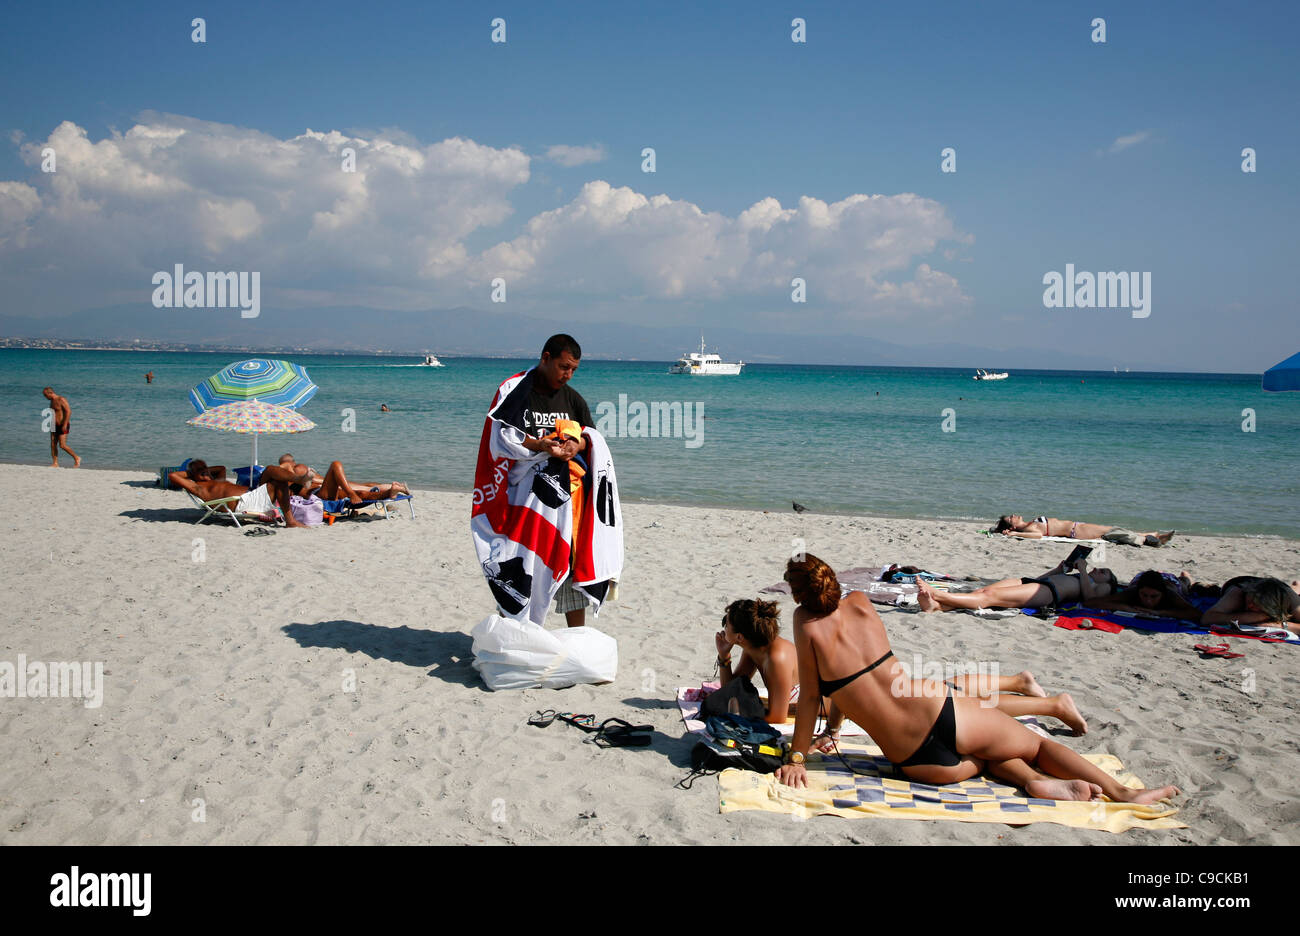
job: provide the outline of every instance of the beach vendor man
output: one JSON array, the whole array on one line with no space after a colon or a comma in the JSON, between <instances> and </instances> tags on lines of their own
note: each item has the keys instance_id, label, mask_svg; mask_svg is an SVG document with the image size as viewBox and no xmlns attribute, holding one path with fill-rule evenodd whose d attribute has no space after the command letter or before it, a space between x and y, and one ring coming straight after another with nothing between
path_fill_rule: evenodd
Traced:
<instances>
[{"instance_id":1,"label":"beach vendor man","mask_svg":"<svg viewBox=\"0 0 1300 936\"><path fill-rule=\"evenodd\" d=\"M551 592L569 627L584 626L587 608L603 601L609 584L622 569L622 535L617 513L612 462L603 438L594 430L590 409L581 395L568 385L581 360L581 347L571 335L557 333L546 341L537 366L508 379L499 387L485 425L476 472L472 529L486 577L501 610L511 616L525 614L536 623L543 621ZM567 573L555 592L551 579L565 568ZM587 584L575 589L575 572Z\"/></svg>"}]
</instances>

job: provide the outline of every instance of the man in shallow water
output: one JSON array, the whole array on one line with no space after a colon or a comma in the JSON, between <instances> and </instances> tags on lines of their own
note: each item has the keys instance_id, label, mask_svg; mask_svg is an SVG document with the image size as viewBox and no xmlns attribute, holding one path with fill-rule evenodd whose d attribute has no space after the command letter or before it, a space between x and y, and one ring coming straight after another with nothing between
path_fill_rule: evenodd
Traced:
<instances>
[{"instance_id":1,"label":"man in shallow water","mask_svg":"<svg viewBox=\"0 0 1300 936\"><path fill-rule=\"evenodd\" d=\"M70 430L70 407L66 398L55 393L52 388L47 386L43 390L43 394L50 404L50 408L53 413L53 427L50 434L51 455L53 467L59 467L58 452L61 448L74 458L74 467L79 467L81 463L80 457L67 446L67 436Z\"/></svg>"}]
</instances>

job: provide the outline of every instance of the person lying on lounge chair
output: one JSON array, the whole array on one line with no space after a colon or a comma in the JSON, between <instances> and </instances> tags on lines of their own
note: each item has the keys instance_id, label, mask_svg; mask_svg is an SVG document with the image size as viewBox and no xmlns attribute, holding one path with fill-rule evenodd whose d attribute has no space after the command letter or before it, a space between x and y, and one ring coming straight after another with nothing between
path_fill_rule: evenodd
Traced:
<instances>
[{"instance_id":1,"label":"person lying on lounge chair","mask_svg":"<svg viewBox=\"0 0 1300 936\"><path fill-rule=\"evenodd\" d=\"M288 468L277 466L267 467L262 473L260 486L251 489L233 482L209 479L210 470L202 460L192 460L185 472L171 472L168 479L172 484L189 492L205 503L228 497L239 497L239 501L221 508L229 512L268 516L278 505L287 527L306 527L293 518L290 504L291 484L303 485L308 479L307 465Z\"/></svg>"},{"instance_id":2,"label":"person lying on lounge chair","mask_svg":"<svg viewBox=\"0 0 1300 936\"><path fill-rule=\"evenodd\" d=\"M723 629L715 634L720 682L724 686L735 679L758 675L767 689L769 701L765 720L770 724L783 724L799 707L798 659L794 644L780 635L779 607L776 602L742 599L728 604L723 619ZM1078 734L1087 733L1086 722L1068 693L1049 697L1028 670L1012 676L992 676L988 674L958 674L945 684L958 695L992 700L992 706L1013 715L1043 715L1057 718ZM733 670L731 660L733 647L742 649L741 658ZM913 679L912 690L919 695L925 690L920 679ZM838 729L831 735L831 740L838 739Z\"/></svg>"},{"instance_id":3,"label":"person lying on lounge chair","mask_svg":"<svg viewBox=\"0 0 1300 936\"><path fill-rule=\"evenodd\" d=\"M293 493L308 497L314 494L324 500L347 499L354 506L360 506L368 502L385 500L397 495L409 495L409 490L404 483L369 484L347 481L342 464L338 460L331 462L324 476L318 474L308 466L299 466L307 469L309 481L293 489ZM279 468L293 468L297 465L291 454L285 453L279 460Z\"/></svg>"},{"instance_id":4,"label":"person lying on lounge chair","mask_svg":"<svg viewBox=\"0 0 1300 936\"><path fill-rule=\"evenodd\" d=\"M192 480L199 481L224 481L227 473L227 466L208 466L202 460L192 459L187 467L186 475ZM200 470L195 470L195 465L200 466Z\"/></svg>"},{"instance_id":5,"label":"person lying on lounge chair","mask_svg":"<svg viewBox=\"0 0 1300 936\"><path fill-rule=\"evenodd\" d=\"M1176 531L1160 532L1135 532L1122 528L1077 521L1071 521L1042 516L1027 521L1020 515L1003 515L993 528L993 532L1021 538L1040 538L1051 536L1075 539L1099 539L1124 545L1157 547L1165 545L1174 536Z\"/></svg>"},{"instance_id":6,"label":"person lying on lounge chair","mask_svg":"<svg viewBox=\"0 0 1300 936\"><path fill-rule=\"evenodd\" d=\"M972 610L988 608L1039 608L1060 605L1077 601L1090 605L1092 601L1112 595L1118 590L1117 578L1111 570L1104 568L1088 570L1086 560L1081 558L1068 571L1063 561L1039 577L1010 578L964 593L949 593L937 590L918 576L916 580L918 603L923 611Z\"/></svg>"},{"instance_id":7,"label":"person lying on lounge chair","mask_svg":"<svg viewBox=\"0 0 1300 936\"><path fill-rule=\"evenodd\" d=\"M1087 602L1087 607L1100 610L1124 610L1191 621L1200 621L1202 612L1188 602L1177 587L1157 571L1149 570L1138 575L1129 586L1110 596L1095 598Z\"/></svg>"},{"instance_id":8,"label":"person lying on lounge chair","mask_svg":"<svg viewBox=\"0 0 1300 936\"><path fill-rule=\"evenodd\" d=\"M1233 624L1281 627L1300 635L1300 597L1294 589L1277 578L1240 577L1225 584L1223 597L1202 615L1201 623L1206 626Z\"/></svg>"}]
</instances>

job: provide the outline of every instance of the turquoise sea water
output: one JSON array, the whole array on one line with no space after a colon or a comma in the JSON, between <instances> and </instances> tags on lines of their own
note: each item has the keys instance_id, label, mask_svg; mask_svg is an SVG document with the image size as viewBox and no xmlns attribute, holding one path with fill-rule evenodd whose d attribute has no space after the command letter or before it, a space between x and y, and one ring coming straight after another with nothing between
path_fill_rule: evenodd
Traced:
<instances>
[{"instance_id":1,"label":"turquoise sea water","mask_svg":"<svg viewBox=\"0 0 1300 936\"><path fill-rule=\"evenodd\" d=\"M680 403L703 409L701 445L689 448L685 438L611 438L624 500L787 510L794 499L816 512L990 520L1006 511L1191 532L1276 534L1300 539L1300 394L1263 393L1258 376L1017 371L1006 382L975 382L969 370L753 365L737 378L668 376L668 362L584 361L572 382L598 416L600 403ZM470 491L484 412L498 383L533 362L452 358L439 370L410 366L419 359L294 355L322 389L302 410L318 427L301 435L261 437L261 462L287 451L319 468L339 458L354 478L370 481L404 480L422 487ZM251 437L189 427L188 389L237 358L229 354L0 350L0 462L48 463L48 435L42 431L43 386L52 385L72 406L71 445L90 467L153 470L193 455L232 467L249 463ZM1255 413L1255 432L1242 431L1245 409ZM355 431L345 431L346 409L355 411Z\"/></svg>"}]
</instances>

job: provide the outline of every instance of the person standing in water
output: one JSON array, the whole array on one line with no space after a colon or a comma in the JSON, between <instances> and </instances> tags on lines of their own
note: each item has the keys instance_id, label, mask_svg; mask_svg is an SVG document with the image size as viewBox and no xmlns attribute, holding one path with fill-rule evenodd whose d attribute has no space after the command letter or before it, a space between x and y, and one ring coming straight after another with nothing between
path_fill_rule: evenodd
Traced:
<instances>
[{"instance_id":1,"label":"person standing in water","mask_svg":"<svg viewBox=\"0 0 1300 936\"><path fill-rule=\"evenodd\" d=\"M80 457L67 446L67 436L70 430L70 407L66 398L55 393L52 388L47 386L43 390L43 394L50 403L50 408L53 413L54 424L50 434L51 455L53 467L59 467L58 452L61 448L74 458L74 467L79 467L81 463Z\"/></svg>"}]
</instances>

